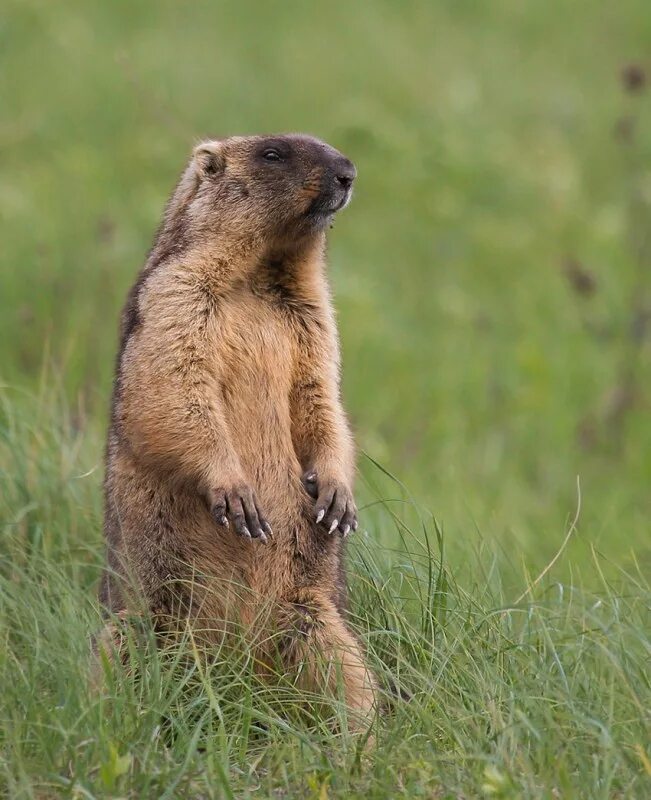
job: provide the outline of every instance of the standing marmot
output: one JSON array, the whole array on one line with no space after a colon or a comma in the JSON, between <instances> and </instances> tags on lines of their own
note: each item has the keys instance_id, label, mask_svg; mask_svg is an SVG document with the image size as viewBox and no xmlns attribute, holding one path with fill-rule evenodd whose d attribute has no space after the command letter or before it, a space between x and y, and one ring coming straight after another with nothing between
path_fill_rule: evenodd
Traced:
<instances>
[{"instance_id":1,"label":"standing marmot","mask_svg":"<svg viewBox=\"0 0 651 800\"><path fill-rule=\"evenodd\" d=\"M339 397L339 356L335 323L325 276L325 233L335 213L347 204L356 172L354 164L326 143L300 134L267 137L235 137L198 145L170 200L152 250L124 308L107 452L105 491L105 525L109 565L101 590L101 600L112 612L125 612L143 602L162 625L175 616L191 617L194 627L215 640L232 620L251 626L264 605L274 608L274 625L283 631L283 656L288 671L302 663L301 681L323 689L311 653L317 650L334 666L327 681L341 675L348 705L359 720L374 709L374 684L356 640L343 622L344 588L341 538L358 525L352 491L354 467L353 444Z\"/></svg>"}]
</instances>

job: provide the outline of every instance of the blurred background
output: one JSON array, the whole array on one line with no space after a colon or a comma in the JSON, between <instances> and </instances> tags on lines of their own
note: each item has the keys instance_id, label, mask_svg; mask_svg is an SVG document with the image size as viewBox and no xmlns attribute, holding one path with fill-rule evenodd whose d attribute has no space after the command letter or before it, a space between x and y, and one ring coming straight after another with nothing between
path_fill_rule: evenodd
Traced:
<instances>
[{"instance_id":1,"label":"blurred background","mask_svg":"<svg viewBox=\"0 0 651 800\"><path fill-rule=\"evenodd\" d=\"M98 467L91 475L98 508L102 453L121 304L149 248L166 199L193 145L202 137L303 130L327 140L355 160L359 174L354 202L338 220L330 238L331 275L343 346L345 399L360 444L361 499L402 497L407 490L424 510L436 515L453 555L458 542L482 548L487 543L508 561L538 569L556 553L577 507L577 475L582 489L579 526L559 570L581 570L593 547L619 566L651 560L649 521L651 513L651 289L649 226L651 203L651 116L646 71L651 55L651 10L647 0L520 2L516 0L425 2L176 2L4 0L0 23L0 378L14 407L31 391L64 397ZM408 487L383 482L372 458ZM101 540L99 512L88 540Z\"/></svg>"}]
</instances>

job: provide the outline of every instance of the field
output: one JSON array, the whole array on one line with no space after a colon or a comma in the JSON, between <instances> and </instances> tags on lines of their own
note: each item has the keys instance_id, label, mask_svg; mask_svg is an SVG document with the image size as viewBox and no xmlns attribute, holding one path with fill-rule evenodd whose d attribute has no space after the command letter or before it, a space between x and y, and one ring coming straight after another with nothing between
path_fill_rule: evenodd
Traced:
<instances>
[{"instance_id":1,"label":"field","mask_svg":"<svg viewBox=\"0 0 651 800\"><path fill-rule=\"evenodd\" d=\"M651 91L645 73L651 40L651 10L645 0L592 4L584 0L466 2L280 3L7 0L0 20L0 631L0 791L12 798L133 798L362 797L641 798L651 795L651 588L651 240ZM100 625L95 589L103 562L101 527L102 458L120 305L149 247L167 196L193 144L203 136L288 130L311 131L354 159L360 172L355 197L330 234L331 278L342 342L344 394L359 445L361 529L350 548L352 619L385 686L395 681L412 695L377 722L374 749L286 711L306 700L289 686L284 705L252 679L246 655L218 657L208 672L176 651L154 655L134 641L142 675L116 674L105 698L87 690L88 638Z\"/></svg>"}]
</instances>

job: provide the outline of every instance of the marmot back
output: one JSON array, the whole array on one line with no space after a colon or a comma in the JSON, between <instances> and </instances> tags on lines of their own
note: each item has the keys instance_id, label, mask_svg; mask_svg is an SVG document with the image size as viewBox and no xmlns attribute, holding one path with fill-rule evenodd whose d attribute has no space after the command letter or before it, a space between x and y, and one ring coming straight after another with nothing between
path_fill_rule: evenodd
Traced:
<instances>
[{"instance_id":1,"label":"marmot back","mask_svg":"<svg viewBox=\"0 0 651 800\"><path fill-rule=\"evenodd\" d=\"M238 137L198 145L170 200L152 250L129 296L123 315L107 453L105 489L105 525L109 566L101 589L102 601L116 614L145 608L165 627L182 615L214 642L232 621L254 628L263 607L291 643L283 653L288 669L315 662L308 654L316 649L339 666L351 709L363 718L374 708L374 684L357 642L342 618L345 596L341 540L358 525L353 497L354 456L352 440L339 397L339 356L336 329L325 274L325 233L335 213L348 204L356 172L352 163L329 145L305 135ZM314 687L320 682L316 670L301 669L302 679Z\"/></svg>"}]
</instances>

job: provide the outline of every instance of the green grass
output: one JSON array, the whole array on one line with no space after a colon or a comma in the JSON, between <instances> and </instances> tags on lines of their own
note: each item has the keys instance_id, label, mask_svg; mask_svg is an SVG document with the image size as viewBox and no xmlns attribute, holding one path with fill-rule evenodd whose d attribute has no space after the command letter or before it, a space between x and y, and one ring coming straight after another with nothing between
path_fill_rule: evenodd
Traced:
<instances>
[{"instance_id":1,"label":"green grass","mask_svg":"<svg viewBox=\"0 0 651 800\"><path fill-rule=\"evenodd\" d=\"M651 493L651 280L649 274L651 115L648 91L625 93L619 80L622 66L647 54L651 23L648 0L593 5L582 0L455 2L171 2L7 0L0 16L0 326L0 636L0 765L9 796L222 797L435 797L646 797L649 793L649 590ZM344 355L344 392L361 450L359 495L364 533L350 551L355 616L379 675L395 672L414 695L377 729L378 754L359 758L353 741L329 739L322 727L285 719L262 686L253 690L246 660L214 665L210 679L171 654L153 656L142 680L116 675L110 712L84 688L88 635L97 628L96 585L102 560L100 489L103 440L117 336L117 312L152 239L166 197L193 143L202 136L301 129L323 137L352 157L360 170L356 197L332 233L329 258ZM574 288L565 265L572 259L595 284L592 292ZM156 731L168 716L179 728L172 743Z\"/></svg>"},{"instance_id":2,"label":"green grass","mask_svg":"<svg viewBox=\"0 0 651 800\"><path fill-rule=\"evenodd\" d=\"M104 560L99 541L99 496L94 466L98 432L78 431L69 415L50 400L6 399L0 423L0 460L4 473L1 515L15 522L5 527L0 565L1 697L0 781L11 798L52 797L317 797L643 797L649 788L648 739L651 591L640 571L621 573L615 583L602 578L597 591L584 591L577 583L521 579L522 598L506 588L489 552L468 553L473 581L464 586L444 553L445 540L435 523L409 502L371 505L351 554L353 616L387 696L392 682L411 694L410 700L392 700L393 710L375 725L376 748L364 754L357 739L335 734L316 716L298 717L291 710L316 702L287 685L281 694L255 680L246 648L217 652L209 666L193 658L190 644L158 653L144 646L151 638L146 629L131 640L133 671L114 670L100 695L88 690L89 634L102 625L92 593ZM601 573L603 559L594 554L593 569ZM395 541L393 549L379 544L378 539Z\"/></svg>"}]
</instances>

